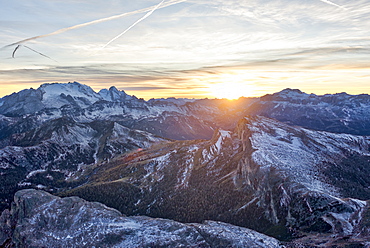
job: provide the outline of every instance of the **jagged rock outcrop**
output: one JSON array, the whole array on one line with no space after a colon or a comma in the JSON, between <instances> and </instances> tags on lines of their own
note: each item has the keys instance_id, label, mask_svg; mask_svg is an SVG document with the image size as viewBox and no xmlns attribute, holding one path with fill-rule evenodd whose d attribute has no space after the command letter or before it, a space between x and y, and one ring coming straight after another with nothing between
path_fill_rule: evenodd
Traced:
<instances>
[{"instance_id":1,"label":"jagged rock outcrop","mask_svg":"<svg viewBox=\"0 0 370 248\"><path fill-rule=\"evenodd\" d=\"M186 224L164 219L155 219L143 216L127 217L116 210L96 202L89 202L77 197L60 198L42 191L32 190L23 190L16 193L11 210L5 210L0 217L0 245L8 247L128 247L238 247L272 248L281 246L277 240L249 229L243 228L220 222L208 221L202 224Z\"/></svg>"}]
</instances>

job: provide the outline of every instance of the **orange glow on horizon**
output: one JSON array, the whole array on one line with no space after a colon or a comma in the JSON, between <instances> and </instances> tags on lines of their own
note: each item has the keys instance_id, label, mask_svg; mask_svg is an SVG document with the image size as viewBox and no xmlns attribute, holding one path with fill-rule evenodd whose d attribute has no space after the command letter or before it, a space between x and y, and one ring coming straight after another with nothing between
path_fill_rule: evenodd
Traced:
<instances>
[{"instance_id":1,"label":"orange glow on horizon","mask_svg":"<svg viewBox=\"0 0 370 248\"><path fill-rule=\"evenodd\" d=\"M137 80L125 81L118 77L104 78L95 77L94 75L83 78L75 78L77 82L90 86L97 92L102 89L114 86L120 90L124 90L127 94L148 100L152 98L167 98L171 97L197 99L212 98L238 99L240 97L259 97L268 94L272 94L287 88L298 89L308 94L313 93L319 95L340 93L345 92L353 95L370 93L370 70L288 70L254 70L242 68L213 68L213 69L178 72L177 74L165 75L154 77L138 77ZM17 81L11 78L0 81L0 98L22 90L31 88L36 89L43 83L52 83L54 82L65 83L72 80L65 78L58 80L50 81L46 78L42 78L38 80L29 79L20 77Z\"/></svg>"}]
</instances>

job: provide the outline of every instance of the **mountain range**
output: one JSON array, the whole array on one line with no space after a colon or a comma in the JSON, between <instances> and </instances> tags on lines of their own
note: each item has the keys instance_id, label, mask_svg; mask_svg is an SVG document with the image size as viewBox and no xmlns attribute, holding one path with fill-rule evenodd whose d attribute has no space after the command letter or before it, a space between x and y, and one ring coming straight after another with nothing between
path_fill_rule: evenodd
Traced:
<instances>
[{"instance_id":1,"label":"mountain range","mask_svg":"<svg viewBox=\"0 0 370 248\"><path fill-rule=\"evenodd\" d=\"M19 218L20 202L44 209L48 204L36 205L44 199L70 199L72 195L78 204L88 204L81 199L100 202L128 216L149 216L134 223L148 222L148 218L160 218L169 222L165 225L186 225L182 228L191 228L200 243L183 239L184 247L222 247L219 239L206 239L214 230L241 235L237 228L256 231L255 247L277 247L282 244L288 247L344 246L363 247L370 244L369 234L370 166L370 95L349 95L345 93L318 96L291 89L257 98L242 98L232 101L224 99L152 99L148 101L127 94L114 87L96 92L87 86L75 82L66 84L45 84L36 89L28 89L0 98L0 197L3 223L14 223L0 228L0 243L18 246L27 245L19 238L33 228L36 213L29 210L26 215L31 219L26 223ZM277 238L273 246L264 246L257 240L269 240L259 232ZM119 245L126 233L118 233L108 228ZM246 247L228 236L225 240L232 247ZM63 198L57 198L41 191L26 191L30 188L43 190ZM50 213L58 217L58 210L54 208ZM67 243L54 239L56 246ZM96 223L88 217L85 224ZM61 231L50 229L54 236ZM39 238L32 237L27 242L34 242ZM89 208L103 208L92 204ZM199 231L202 224L202 230L207 230L208 234ZM47 230L39 230L45 236ZM201 224L184 224L180 223L205 223ZM60 202L58 208L64 208Z\"/></svg>"}]
</instances>

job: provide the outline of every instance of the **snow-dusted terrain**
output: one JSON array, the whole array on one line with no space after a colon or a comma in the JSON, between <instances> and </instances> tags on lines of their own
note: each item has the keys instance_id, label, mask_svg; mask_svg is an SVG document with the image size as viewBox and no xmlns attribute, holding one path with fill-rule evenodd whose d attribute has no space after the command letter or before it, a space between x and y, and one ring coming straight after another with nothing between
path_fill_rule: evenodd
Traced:
<instances>
[{"instance_id":1,"label":"snow-dusted terrain","mask_svg":"<svg viewBox=\"0 0 370 248\"><path fill-rule=\"evenodd\" d=\"M164 219L156 219L143 216L127 217L116 210L99 203L91 203L77 197L60 198L41 191L31 190L24 190L16 193L14 204L10 212L5 210L0 218L0 244L17 247L128 247L132 248L153 247L243 247L268 248L277 248L282 246L278 240L249 229L243 228L220 222L208 221L202 224L186 224Z\"/></svg>"},{"instance_id":2,"label":"snow-dusted terrain","mask_svg":"<svg viewBox=\"0 0 370 248\"><path fill-rule=\"evenodd\" d=\"M128 95L114 87L96 92L87 86L74 82L66 84L45 84L36 89L29 89L0 98L0 203L1 209L9 208L15 192L25 188L33 188L66 195L77 195L88 200L99 201L126 214L137 214L171 219L187 223L208 220L221 221L250 228L281 239L300 238L301 242L311 242L310 235L321 235L320 242L329 246L343 238L348 243L365 245L368 240L370 185L370 137L370 115L370 95L349 95L345 93L320 96L290 89L258 98L244 98L234 101L218 99L152 99L147 101ZM191 224L212 248L210 239L234 240L233 247L243 247L244 243L236 243L234 236L249 235L247 230L230 227L226 231L223 223L208 222L204 224ZM131 226L134 233L143 228L135 228L136 223Z\"/></svg>"},{"instance_id":3,"label":"snow-dusted terrain","mask_svg":"<svg viewBox=\"0 0 370 248\"><path fill-rule=\"evenodd\" d=\"M271 95L262 96L254 105L249 107L248 114L261 115L279 120L286 123L306 127L311 129L341 133L345 133L361 135L370 135L370 96L366 94L358 95L351 95L344 93L320 95L311 94L307 94L298 90L286 89L282 91Z\"/></svg>"},{"instance_id":4,"label":"snow-dusted terrain","mask_svg":"<svg viewBox=\"0 0 370 248\"><path fill-rule=\"evenodd\" d=\"M326 233L335 233L338 237L357 235L357 231L368 206L370 180L366 176L370 172L370 168L353 166L349 171L346 160L355 157L356 161L368 163L370 159L369 149L370 141L368 137L308 130L300 127L295 127L264 117L246 117L240 121L233 132L221 130L216 131L212 139L208 141L181 141L155 146L147 150L133 153L122 157L102 168L91 178L89 184L76 188L67 194L76 194L94 201L99 200L128 214L147 214L151 216L173 219L184 222L202 221L206 219L218 220L251 228L282 239L290 235L302 235L302 233L320 231ZM123 200L110 201L113 195L108 192L121 187L126 190L121 195ZM352 176L362 180L362 185L351 185L346 183ZM353 197L347 188L354 186L359 193L359 198ZM331 175L330 171L339 170L343 173ZM342 184L337 182L337 177L341 178ZM97 190L103 193L96 194Z\"/></svg>"}]
</instances>

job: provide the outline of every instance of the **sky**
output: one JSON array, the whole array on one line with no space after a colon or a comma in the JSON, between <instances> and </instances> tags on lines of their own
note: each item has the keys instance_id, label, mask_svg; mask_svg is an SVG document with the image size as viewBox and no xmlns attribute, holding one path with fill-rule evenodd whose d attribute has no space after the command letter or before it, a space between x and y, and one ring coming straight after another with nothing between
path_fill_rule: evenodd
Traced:
<instances>
[{"instance_id":1,"label":"sky","mask_svg":"<svg viewBox=\"0 0 370 248\"><path fill-rule=\"evenodd\" d=\"M350 94L370 93L370 0L222 0L81 0L0 0L0 97L28 88L38 88L41 84L56 82L64 83L76 81L91 86L95 91L112 86L143 99L167 97L206 98L232 98L256 96L277 92L286 88L299 89L307 93L321 94L346 92ZM41 37L16 43L35 36Z\"/></svg>"}]
</instances>

